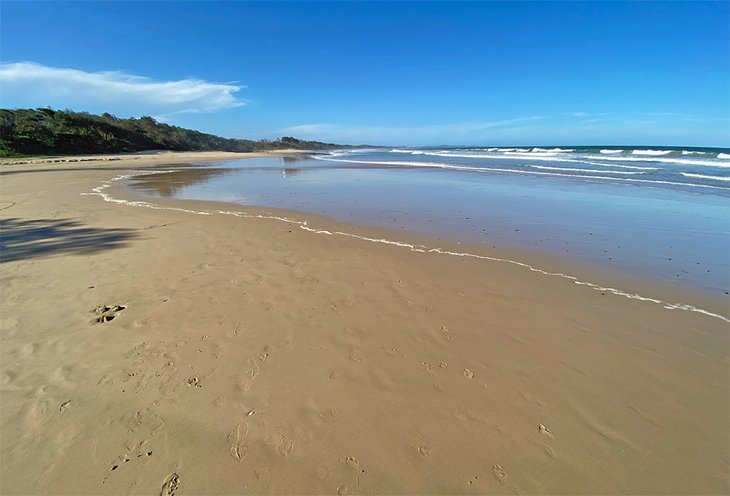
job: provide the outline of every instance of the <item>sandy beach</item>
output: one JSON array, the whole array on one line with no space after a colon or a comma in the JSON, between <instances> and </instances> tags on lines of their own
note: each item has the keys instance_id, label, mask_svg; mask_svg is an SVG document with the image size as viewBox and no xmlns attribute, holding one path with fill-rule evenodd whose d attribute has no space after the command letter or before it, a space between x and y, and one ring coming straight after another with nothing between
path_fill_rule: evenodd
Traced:
<instances>
[{"instance_id":1,"label":"sandy beach","mask_svg":"<svg viewBox=\"0 0 730 496\"><path fill-rule=\"evenodd\" d=\"M386 234L303 214L204 202L162 200L143 204L115 178L187 163L255 156L230 153L165 153L96 158L100 160L0 164L1 281L0 334L0 488L1 494L623 494L727 494L730 489L730 378L727 300L655 287L662 301L691 303L716 316L626 297L512 263L431 252L361 239L379 239ZM571 266L532 254L530 265L570 271ZM591 269L577 266L574 271L591 281ZM506 259L525 260L524 254L500 252ZM412 245L429 242L399 234ZM356 232L360 237L326 234ZM272 217L296 218L297 224Z\"/></svg>"}]
</instances>

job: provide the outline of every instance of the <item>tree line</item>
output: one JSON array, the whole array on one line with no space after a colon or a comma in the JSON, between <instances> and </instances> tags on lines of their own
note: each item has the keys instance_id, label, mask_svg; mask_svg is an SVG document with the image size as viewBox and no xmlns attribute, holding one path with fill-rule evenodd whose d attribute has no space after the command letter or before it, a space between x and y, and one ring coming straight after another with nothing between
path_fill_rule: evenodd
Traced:
<instances>
[{"instance_id":1,"label":"tree line","mask_svg":"<svg viewBox=\"0 0 730 496\"><path fill-rule=\"evenodd\" d=\"M246 152L288 149L317 150L339 148L336 144L301 140L287 136L276 140L264 140L230 139L162 123L149 116L138 118L118 118L108 113L100 115L66 110L53 110L49 108L32 109L0 109L0 156L90 154L135 152L153 150L192 151L217 151Z\"/></svg>"}]
</instances>

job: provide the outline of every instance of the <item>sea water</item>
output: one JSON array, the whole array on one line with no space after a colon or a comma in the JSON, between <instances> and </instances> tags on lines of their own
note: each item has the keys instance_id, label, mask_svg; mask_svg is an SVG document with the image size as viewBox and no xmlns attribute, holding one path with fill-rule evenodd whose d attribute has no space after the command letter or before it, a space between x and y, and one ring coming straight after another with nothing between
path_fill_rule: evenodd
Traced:
<instances>
[{"instance_id":1,"label":"sea water","mask_svg":"<svg viewBox=\"0 0 730 496\"><path fill-rule=\"evenodd\" d=\"M730 150L616 147L555 148L432 147L426 148L383 148L342 150L296 157L266 157L216 163L202 168L136 178L132 186L147 193L184 199L218 200L249 205L283 208L326 215L336 219L488 246L511 246L573 257L614 270L718 293L727 292L730 285Z\"/></svg>"}]
</instances>

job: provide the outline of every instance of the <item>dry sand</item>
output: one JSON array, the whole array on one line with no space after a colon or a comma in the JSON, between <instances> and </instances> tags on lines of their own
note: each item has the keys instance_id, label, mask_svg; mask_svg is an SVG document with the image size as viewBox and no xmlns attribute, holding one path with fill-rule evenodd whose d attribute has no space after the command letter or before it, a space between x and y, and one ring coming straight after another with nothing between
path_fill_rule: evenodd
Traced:
<instances>
[{"instance_id":1,"label":"dry sand","mask_svg":"<svg viewBox=\"0 0 730 496\"><path fill-rule=\"evenodd\" d=\"M128 206L85 194L123 172L171 163L233 157L213 154L164 154L103 162L5 165L0 168L2 239L0 340L0 493L5 494L391 494L395 493L462 494L727 494L730 489L728 324L720 319L609 294L509 264L411 250L342 236L317 235L281 221ZM215 213L221 205L169 201L162 205ZM706 306L727 316L727 301L706 301ZM126 190L113 186L103 190L117 198L131 198Z\"/></svg>"}]
</instances>

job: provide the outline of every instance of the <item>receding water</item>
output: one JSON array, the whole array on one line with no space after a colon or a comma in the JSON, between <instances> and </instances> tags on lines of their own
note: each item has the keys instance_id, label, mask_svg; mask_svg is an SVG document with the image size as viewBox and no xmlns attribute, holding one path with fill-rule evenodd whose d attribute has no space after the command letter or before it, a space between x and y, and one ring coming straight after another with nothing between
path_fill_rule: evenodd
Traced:
<instances>
[{"instance_id":1,"label":"receding water","mask_svg":"<svg viewBox=\"0 0 730 496\"><path fill-rule=\"evenodd\" d=\"M505 170L503 158L473 157L453 168L455 156L435 163L418 153L406 163L398 157L411 151L361 150L350 153L338 152L313 158L272 157L220 162L198 169L187 168L167 174L138 177L131 182L134 188L155 196L232 202L241 204L282 208L322 214L341 220L480 244L512 246L566 255L622 272L715 292L727 292L730 285L730 188L721 180L695 178L690 175L726 177L730 163L720 158L674 153L683 162L689 155L711 165L666 162L670 157L658 155L664 162L651 162L652 156L624 152L607 156L643 160L608 161L612 165L597 178L588 172L558 171L558 175L534 174ZM518 160L507 169L523 169L536 162L543 168L535 170L595 168L594 159L582 159L580 154L565 152L542 152L531 160ZM645 182L624 181L624 174L609 175L613 172L654 172ZM489 155L480 151L426 150L433 153ZM557 160L544 160L552 154L560 154ZM622 169L638 165L647 169ZM686 178L682 183L671 176ZM583 152L594 156L598 151Z\"/></svg>"}]
</instances>

